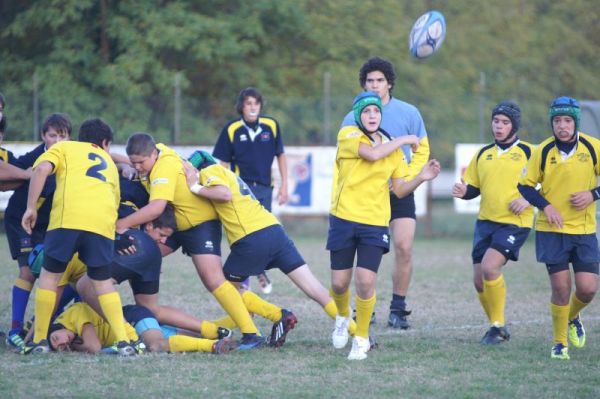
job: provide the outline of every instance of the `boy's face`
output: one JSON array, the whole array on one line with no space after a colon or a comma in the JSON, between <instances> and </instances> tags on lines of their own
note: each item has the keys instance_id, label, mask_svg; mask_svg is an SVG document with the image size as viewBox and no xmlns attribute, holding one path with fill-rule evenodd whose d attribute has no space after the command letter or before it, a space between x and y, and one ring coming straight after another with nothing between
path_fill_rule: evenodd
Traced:
<instances>
[{"instance_id":1,"label":"boy's face","mask_svg":"<svg viewBox=\"0 0 600 399\"><path fill-rule=\"evenodd\" d=\"M390 91L391 87L382 71L372 71L367 74L365 81L364 90L373 92L377 94L381 99L382 102L385 106L390 99Z\"/></svg>"},{"instance_id":2,"label":"boy's face","mask_svg":"<svg viewBox=\"0 0 600 399\"><path fill-rule=\"evenodd\" d=\"M53 347L58 351L63 351L68 350L70 345L73 341L75 337L75 333L67 329L61 329L53 332L49 337Z\"/></svg>"},{"instance_id":3,"label":"boy's face","mask_svg":"<svg viewBox=\"0 0 600 399\"><path fill-rule=\"evenodd\" d=\"M364 108L361 113L361 121L366 131L371 133L377 131L381 122L381 111L377 105L371 104Z\"/></svg>"},{"instance_id":4,"label":"boy's face","mask_svg":"<svg viewBox=\"0 0 600 399\"><path fill-rule=\"evenodd\" d=\"M129 159L133 166L141 177L145 177L148 176L157 160L158 152L155 148L149 156L145 155L129 155Z\"/></svg>"},{"instance_id":5,"label":"boy's face","mask_svg":"<svg viewBox=\"0 0 600 399\"><path fill-rule=\"evenodd\" d=\"M575 135L575 120L571 116L565 115L558 115L553 117L552 123L554 134L560 141L565 142L569 142L573 140Z\"/></svg>"},{"instance_id":6,"label":"boy's face","mask_svg":"<svg viewBox=\"0 0 600 399\"><path fill-rule=\"evenodd\" d=\"M244 100L242 108L242 112L244 120L251 122L255 122L260 114L262 104L255 98L250 96Z\"/></svg>"},{"instance_id":7,"label":"boy's face","mask_svg":"<svg viewBox=\"0 0 600 399\"><path fill-rule=\"evenodd\" d=\"M145 231L153 240L157 243L165 244L168 237L169 237L174 233L173 229L166 227L154 227L151 222L146 224Z\"/></svg>"},{"instance_id":8,"label":"boy's face","mask_svg":"<svg viewBox=\"0 0 600 399\"><path fill-rule=\"evenodd\" d=\"M511 133L512 129L512 123L510 119L506 116L502 114L496 114L492 119L492 130L494 135L494 139L501 143L505 141Z\"/></svg>"},{"instance_id":9,"label":"boy's face","mask_svg":"<svg viewBox=\"0 0 600 399\"><path fill-rule=\"evenodd\" d=\"M44 133L43 132L41 137L44 143L46 148L48 149L58 142L68 140L70 139L70 135L66 132L62 131L58 131L51 127Z\"/></svg>"}]
</instances>

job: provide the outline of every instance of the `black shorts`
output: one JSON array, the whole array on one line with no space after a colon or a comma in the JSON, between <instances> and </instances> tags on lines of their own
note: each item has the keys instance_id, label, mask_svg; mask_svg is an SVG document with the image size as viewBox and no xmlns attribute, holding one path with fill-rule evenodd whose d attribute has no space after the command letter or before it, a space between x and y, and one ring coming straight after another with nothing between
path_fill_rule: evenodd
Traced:
<instances>
[{"instance_id":1,"label":"black shorts","mask_svg":"<svg viewBox=\"0 0 600 399\"><path fill-rule=\"evenodd\" d=\"M291 272L306 263L291 240L284 231L281 225L276 224L257 231L250 234L235 242L231 247L231 252L224 265L224 272L225 276L229 281L240 282L244 281L248 276L257 275L268 269L277 268L286 274Z\"/></svg>"},{"instance_id":2,"label":"black shorts","mask_svg":"<svg viewBox=\"0 0 600 399\"><path fill-rule=\"evenodd\" d=\"M414 193L411 193L405 197L399 199L394 193L390 193L391 220L402 218L409 218L416 219L416 208L414 196Z\"/></svg>"},{"instance_id":3,"label":"black shorts","mask_svg":"<svg viewBox=\"0 0 600 399\"><path fill-rule=\"evenodd\" d=\"M166 245L174 251L181 247L184 254L190 255L203 255L207 254L221 256L221 249L222 227L220 221L216 220L210 220L184 231L177 231L166 240Z\"/></svg>"},{"instance_id":4,"label":"black shorts","mask_svg":"<svg viewBox=\"0 0 600 399\"><path fill-rule=\"evenodd\" d=\"M62 262L66 265L77 251L81 260L88 268L88 273L90 268L101 267L110 265L113 261L115 257L114 250L114 240L105 237L95 233L79 230L61 228L48 231L44 240L44 246L45 256Z\"/></svg>"},{"instance_id":5,"label":"black shorts","mask_svg":"<svg viewBox=\"0 0 600 399\"><path fill-rule=\"evenodd\" d=\"M473 242L472 257L473 263L477 264L481 262L487 249L492 248L498 251L508 260L517 261L520 249L526 240L531 229L509 224L501 223L485 220L477 220L475 225Z\"/></svg>"},{"instance_id":6,"label":"black shorts","mask_svg":"<svg viewBox=\"0 0 600 399\"><path fill-rule=\"evenodd\" d=\"M569 269L569 262L573 265L574 272L587 272L598 274L599 270L600 253L598 247L598 241L595 234L565 234L559 233L538 231L536 234L536 255L538 262L545 263L550 274Z\"/></svg>"},{"instance_id":7,"label":"black shorts","mask_svg":"<svg viewBox=\"0 0 600 399\"><path fill-rule=\"evenodd\" d=\"M30 235L21 227L21 221L7 216L4 220L6 235L12 259L17 260L20 267L23 266L27 266L27 259L29 254L36 245L43 243L47 225L41 226L36 225L31 235Z\"/></svg>"},{"instance_id":8,"label":"black shorts","mask_svg":"<svg viewBox=\"0 0 600 399\"><path fill-rule=\"evenodd\" d=\"M119 284L124 281L129 281L132 291L134 295L140 294L151 295L159 293L159 279L149 280L145 281L144 277L134 271L127 268L117 263L113 263L111 266L111 277Z\"/></svg>"}]
</instances>

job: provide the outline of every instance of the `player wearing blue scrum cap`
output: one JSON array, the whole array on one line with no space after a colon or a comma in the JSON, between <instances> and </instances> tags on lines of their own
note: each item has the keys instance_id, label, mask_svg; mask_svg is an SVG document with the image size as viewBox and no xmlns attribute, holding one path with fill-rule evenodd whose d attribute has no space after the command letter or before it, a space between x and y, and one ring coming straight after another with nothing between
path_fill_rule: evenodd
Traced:
<instances>
[{"instance_id":1,"label":"player wearing blue scrum cap","mask_svg":"<svg viewBox=\"0 0 600 399\"><path fill-rule=\"evenodd\" d=\"M380 127L382 119L382 101L375 92L363 92L353 100L354 125L342 128L338 134L338 143L327 246L330 253L332 273L332 293L338 309L332 340L335 348L343 348L348 340L347 328L350 314L350 296L349 287L352 277L355 254L357 256L356 279L356 332L348 359L359 360L366 358L372 345L369 339L369 324L376 300L375 287L377 273L383 254L389 252L389 235L388 224L390 219L389 182L391 178L393 194L400 198L412 193L422 182L436 178L441 168L436 160L428 161L417 176L408 181L409 169L401 149L403 145L415 146L419 145L419 138L413 135L407 135L393 139Z\"/></svg>"},{"instance_id":2,"label":"player wearing blue scrum cap","mask_svg":"<svg viewBox=\"0 0 600 399\"><path fill-rule=\"evenodd\" d=\"M493 107L491 124L494 142L485 146L476 153L465 172L463 182L454 184L452 196L467 200L481 195L480 209L474 232L472 256L474 276L473 280L479 299L491 326L481 341L485 345L502 343L510 338L505 322L506 287L501 268L510 260L516 261L521 247L527 238L533 223L533 209L517 190L517 184L522 175L532 151L532 145L519 139L517 132L519 128L521 113L519 106L511 101L504 101Z\"/></svg>"},{"instance_id":3,"label":"player wearing blue scrum cap","mask_svg":"<svg viewBox=\"0 0 600 399\"><path fill-rule=\"evenodd\" d=\"M554 344L551 353L552 358L569 359L568 341L577 348L585 346L586 336L580 317L580 311L591 302L596 293L600 256L596 234L596 201L600 196L600 188L596 187L600 168L598 161L600 157L600 140L578 131L580 116L580 106L576 99L558 96L549 107L549 117L554 136L542 142L533 153L527 168L527 173L521 180L519 190L528 201L541 210L536 221L536 254L538 262L546 264L552 291L550 308L553 322ZM571 295L571 278L569 263L574 268L575 292ZM542 185L538 192L535 188L538 184Z\"/></svg>"}]
</instances>

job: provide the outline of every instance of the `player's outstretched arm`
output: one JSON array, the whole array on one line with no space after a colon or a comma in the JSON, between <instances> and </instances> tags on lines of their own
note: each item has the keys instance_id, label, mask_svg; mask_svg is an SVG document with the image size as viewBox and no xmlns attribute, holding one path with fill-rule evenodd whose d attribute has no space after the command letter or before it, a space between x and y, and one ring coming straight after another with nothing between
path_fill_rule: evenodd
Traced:
<instances>
[{"instance_id":1,"label":"player's outstretched arm","mask_svg":"<svg viewBox=\"0 0 600 399\"><path fill-rule=\"evenodd\" d=\"M386 157L404 145L418 146L420 140L415 136L409 135L407 136L403 136L381 144L374 147L364 143L360 143L358 153L361 158L371 162L373 162Z\"/></svg>"},{"instance_id":2,"label":"player's outstretched arm","mask_svg":"<svg viewBox=\"0 0 600 399\"><path fill-rule=\"evenodd\" d=\"M27 208L22 218L22 226L28 234L32 234L32 231L35 226L37 219L37 203L42 191L47 178L53 172L53 164L47 161L43 161L38 165L37 165L31 177L29 187L27 203Z\"/></svg>"},{"instance_id":3,"label":"player's outstretched arm","mask_svg":"<svg viewBox=\"0 0 600 399\"><path fill-rule=\"evenodd\" d=\"M184 172L186 176L186 181L190 190L196 195L215 201L222 202L226 202L232 200L232 193L228 186L218 185L208 187L201 185L199 181L198 171L190 162L184 162Z\"/></svg>"},{"instance_id":4,"label":"player's outstretched arm","mask_svg":"<svg viewBox=\"0 0 600 399\"><path fill-rule=\"evenodd\" d=\"M419 174L413 179L409 181L405 181L404 179L392 179L392 189L394 193L398 198L402 198L414 191L422 182L432 180L438 176L441 170L441 166L437 160L433 159L428 161Z\"/></svg>"}]
</instances>

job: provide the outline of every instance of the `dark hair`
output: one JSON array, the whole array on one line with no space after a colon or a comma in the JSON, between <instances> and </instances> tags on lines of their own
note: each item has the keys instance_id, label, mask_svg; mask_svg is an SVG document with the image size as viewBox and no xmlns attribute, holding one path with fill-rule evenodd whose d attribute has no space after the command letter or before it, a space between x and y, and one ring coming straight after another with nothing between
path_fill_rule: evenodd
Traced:
<instances>
[{"instance_id":1,"label":"dark hair","mask_svg":"<svg viewBox=\"0 0 600 399\"><path fill-rule=\"evenodd\" d=\"M129 137L126 146L126 153L129 155L150 156L156 148L156 144L152 136L146 133L135 133Z\"/></svg>"},{"instance_id":2,"label":"dark hair","mask_svg":"<svg viewBox=\"0 0 600 399\"><path fill-rule=\"evenodd\" d=\"M3 94L1 92L0 94L0 103L4 109L5 105L6 107L6 100Z\"/></svg>"},{"instance_id":3,"label":"dark hair","mask_svg":"<svg viewBox=\"0 0 600 399\"><path fill-rule=\"evenodd\" d=\"M176 232L177 227L174 208L171 204L167 204L162 214L151 222L154 228L169 228Z\"/></svg>"},{"instance_id":4,"label":"dark hair","mask_svg":"<svg viewBox=\"0 0 600 399\"><path fill-rule=\"evenodd\" d=\"M79 129L78 140L82 142L87 142L98 145L99 147L103 147L103 141L109 143L113 141L113 132L110 126L101 119L99 118L95 118L84 121Z\"/></svg>"},{"instance_id":5,"label":"dark hair","mask_svg":"<svg viewBox=\"0 0 600 399\"><path fill-rule=\"evenodd\" d=\"M7 125L6 118L7 117L3 115L1 119L0 120L0 133L4 133Z\"/></svg>"},{"instance_id":6,"label":"dark hair","mask_svg":"<svg viewBox=\"0 0 600 399\"><path fill-rule=\"evenodd\" d=\"M53 113L45 119L42 127L41 134L43 135L48 132L52 128L58 132L65 133L71 136L72 128L69 116L67 114L59 113Z\"/></svg>"},{"instance_id":7,"label":"dark hair","mask_svg":"<svg viewBox=\"0 0 600 399\"><path fill-rule=\"evenodd\" d=\"M365 87L367 75L371 72L375 71L379 71L383 73L387 81L390 86L389 92L391 93L394 86L396 76L393 65L392 63L386 60L379 57L373 57L364 63L359 72L359 82L361 87L364 88Z\"/></svg>"},{"instance_id":8,"label":"dark hair","mask_svg":"<svg viewBox=\"0 0 600 399\"><path fill-rule=\"evenodd\" d=\"M247 97L251 97L255 98L261 105L262 108L263 104L263 100L262 95L259 90L253 87L247 87L240 92L237 99L235 106L236 110L239 115L243 115L243 104Z\"/></svg>"}]
</instances>

